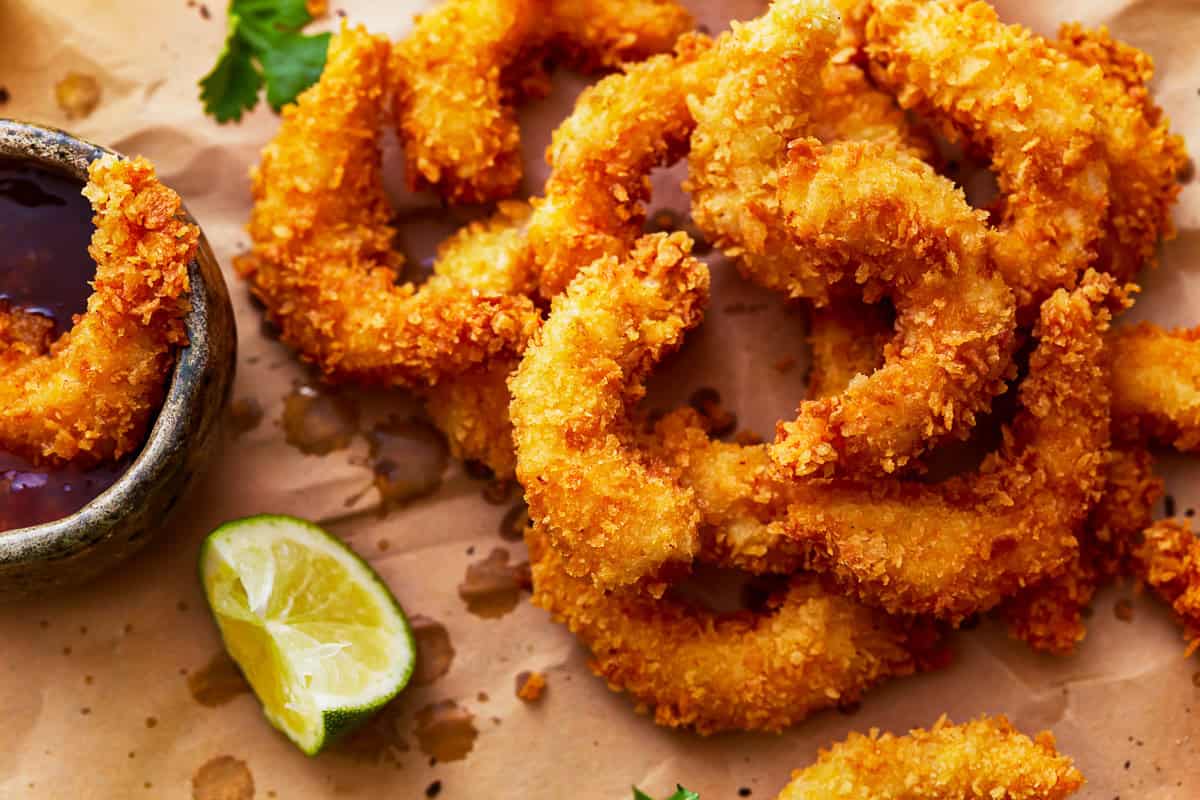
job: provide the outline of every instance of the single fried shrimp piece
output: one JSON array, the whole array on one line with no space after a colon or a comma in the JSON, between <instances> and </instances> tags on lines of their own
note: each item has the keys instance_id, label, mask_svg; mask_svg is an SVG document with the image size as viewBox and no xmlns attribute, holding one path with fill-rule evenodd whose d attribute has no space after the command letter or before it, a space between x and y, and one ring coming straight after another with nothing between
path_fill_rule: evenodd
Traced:
<instances>
[{"instance_id":1,"label":"single fried shrimp piece","mask_svg":"<svg viewBox=\"0 0 1200 800\"><path fill-rule=\"evenodd\" d=\"M476 203L508 198L517 188L522 176L519 127L515 116L513 73L527 72L521 62L539 62L551 53L578 68L595 70L616 67L622 62L669 50L677 37L692 27L692 17L673 0L447 0L417 19L413 32L397 46L395 71L398 83L395 114L407 160L409 181L414 188L432 188L452 203Z\"/></svg>"},{"instance_id":2,"label":"single fried shrimp piece","mask_svg":"<svg viewBox=\"0 0 1200 800\"><path fill-rule=\"evenodd\" d=\"M851 733L847 739L821 751L817 762L796 772L777 800L999 800L1062 800L1081 788L1085 780L1070 758L1058 753L1053 735L1047 730L1030 739L1014 728L1004 716L984 717L956 726L943 716L928 730L914 729L902 737L872 729L867 735Z\"/></svg>"},{"instance_id":3,"label":"single fried shrimp piece","mask_svg":"<svg viewBox=\"0 0 1200 800\"><path fill-rule=\"evenodd\" d=\"M894 318L884 305L841 300L835 301L826 307L811 309L809 316L809 329L807 338L811 351L807 390L807 398L817 400L839 395L859 376L869 376L883 364L885 347L894 334Z\"/></svg>"},{"instance_id":4,"label":"single fried shrimp piece","mask_svg":"<svg viewBox=\"0 0 1200 800\"><path fill-rule=\"evenodd\" d=\"M0 352L5 368L0 379L0 447L37 463L72 462L87 465L115 459L138 448L160 403L177 347L187 344L183 318L188 308L188 265L194 256L200 235L197 227L182 220L182 203L174 192L157 181L152 165L143 159L128 161L107 155L91 164L84 192L95 212L95 230L88 252L98 266L86 311L46 354L34 353L42 346L29 347L28 324L9 321L24 330L16 336L26 341L21 356L8 363Z\"/></svg>"},{"instance_id":5,"label":"single fried shrimp piece","mask_svg":"<svg viewBox=\"0 0 1200 800\"><path fill-rule=\"evenodd\" d=\"M1005 387L1015 345L1015 309L1012 293L987 260L985 227L980 213L970 208L959 190L914 156L879 142L838 142L825 147L810 139L799 139L789 145L789 161L778 177L780 212L796 251L790 264L761 265L756 278L766 285L803 297L808 276L821 276L832 284L849 281L861 284L868 301L889 294L895 306L897 337L884 351L884 363L868 376L853 381L837 396L802 402L796 420L780 424L772 457L789 475L891 473L947 436L964 437Z\"/></svg>"},{"instance_id":6,"label":"single fried shrimp piece","mask_svg":"<svg viewBox=\"0 0 1200 800\"><path fill-rule=\"evenodd\" d=\"M921 484L891 479L859 482L844 480L798 490L787 519L788 533L812 548L813 564L830 572L864 601L898 613L928 613L953 621L992 607L1022 587L1062 569L1077 550L1076 536L1103 484L1108 438L1108 378L1101 339L1114 308L1124 305L1124 296L1107 277L1090 272L1076 292L1059 291L1043 304L1035 334L1039 341L1019 393L1022 411L1006 433L1002 450L988 458L977 472L935 484Z\"/></svg>"},{"instance_id":7,"label":"single fried shrimp piece","mask_svg":"<svg viewBox=\"0 0 1200 800\"><path fill-rule=\"evenodd\" d=\"M332 378L420 388L480 366L495 358L511 358L520 352L539 319L527 298L480 293L450 278L437 275L420 287L395 284L400 258L392 249L391 211L381 183L380 125L388 87L389 42L357 28L344 28L331 40L326 66L319 81L284 111L281 129L264 151L253 181L254 207L249 226L254 250L237 265L282 331L282 338Z\"/></svg>"},{"instance_id":8,"label":"single fried shrimp piece","mask_svg":"<svg viewBox=\"0 0 1200 800\"><path fill-rule=\"evenodd\" d=\"M1098 66L1105 75L1093 110L1100 124L1101 140L1110 174L1111 190L1105 237L1101 243L1097 267L1125 281L1133 278L1143 267L1155 265L1157 242L1175 236L1169 212L1181 189L1177 177L1189 162L1182 137L1171 133L1164 112L1152 99L1148 87L1154 71L1151 57L1136 48L1113 39L1105 27L1089 30L1077 24L1064 24L1052 45L1081 64Z\"/></svg>"},{"instance_id":9,"label":"single fried shrimp piece","mask_svg":"<svg viewBox=\"0 0 1200 800\"><path fill-rule=\"evenodd\" d=\"M525 488L531 518L544 528L549 543L565 554L565 567L571 575L589 575L599 585L618 588L658 574L668 563L690 563L699 545L699 516L692 491L677 486L664 468L636 448L629 411L644 393L645 375L661 356L677 348L685 331L698 324L708 297L708 269L689 255L691 243L685 233L644 236L624 263L610 256L591 263L552 304L550 317L536 335L509 386L513 396L510 411L515 433L518 478Z\"/></svg>"},{"instance_id":10,"label":"single fried shrimp piece","mask_svg":"<svg viewBox=\"0 0 1200 800\"><path fill-rule=\"evenodd\" d=\"M526 531L533 578L533 602L567 625L593 653L591 668L613 688L630 693L640 711L651 712L659 725L692 728L703 735L728 730L781 730L817 711L856 700L867 689L889 677L914 673L936 641L931 629L893 618L824 589L814 576L795 575L786 591L770 600L765 611L716 613L668 596L657 600L635 591L605 592L584 578L572 578L563 559L536 525Z\"/></svg>"},{"instance_id":11,"label":"single fried shrimp piece","mask_svg":"<svg viewBox=\"0 0 1200 800\"><path fill-rule=\"evenodd\" d=\"M874 80L894 93L904 108L913 109L942 125L945 132L989 153L1005 201L1002 221L991 233L991 256L1017 296L1018 306L1031 311L1058 287L1072 287L1077 277L1094 259L1104 231L1110 184L1109 167L1096 110L1105 96L1103 74L1074 60L1020 26L1002 24L993 9L984 2L963 3L950 0L867 0L856 12Z\"/></svg>"},{"instance_id":12,"label":"single fried shrimp piece","mask_svg":"<svg viewBox=\"0 0 1200 800\"><path fill-rule=\"evenodd\" d=\"M1156 440L1184 452L1200 452L1200 327L1168 331L1147 321L1136 325L1119 328L1110 336L1112 369L1114 435L1119 439L1133 441Z\"/></svg>"}]
</instances>

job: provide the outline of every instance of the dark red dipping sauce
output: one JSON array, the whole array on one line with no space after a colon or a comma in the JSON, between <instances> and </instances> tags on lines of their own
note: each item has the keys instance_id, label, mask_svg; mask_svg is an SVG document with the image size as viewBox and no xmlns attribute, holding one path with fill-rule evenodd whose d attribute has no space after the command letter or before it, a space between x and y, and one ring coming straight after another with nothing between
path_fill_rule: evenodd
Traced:
<instances>
[{"instance_id":1,"label":"dark red dipping sauce","mask_svg":"<svg viewBox=\"0 0 1200 800\"><path fill-rule=\"evenodd\" d=\"M56 336L71 327L73 315L84 312L96 268L87 251L92 232L90 203L81 195L83 184L72 177L20 160L0 159L0 302L54 319ZM0 449L0 531L53 521L73 513L110 486L124 470L129 460L84 471L76 467L40 468Z\"/></svg>"}]
</instances>

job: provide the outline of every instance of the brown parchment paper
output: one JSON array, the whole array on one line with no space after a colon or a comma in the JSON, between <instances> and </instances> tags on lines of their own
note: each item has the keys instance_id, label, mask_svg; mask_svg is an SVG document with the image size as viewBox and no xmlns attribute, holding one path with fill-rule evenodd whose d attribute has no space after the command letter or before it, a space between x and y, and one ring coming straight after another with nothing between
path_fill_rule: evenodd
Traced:
<instances>
[{"instance_id":1,"label":"brown parchment paper","mask_svg":"<svg viewBox=\"0 0 1200 800\"><path fill-rule=\"evenodd\" d=\"M291 354L262 332L260 315L228 264L248 243L242 227L249 210L247 171L278 122L263 109L236 125L219 126L202 114L195 82L214 63L224 33L224 4L168 0L0 0L0 83L10 95L0 114L57 125L125 152L149 156L198 217L223 266L235 298L241 345L235 399L262 405L263 424L240 436L227 435L206 476L147 551L89 586L0 607L0 798L420 798L629 798L631 784L665 794L678 780L710 800L740 797L773 798L792 769L812 761L817 748L856 730L930 725L943 711L960 720L982 712L1005 712L1027 731L1050 726L1089 779L1083 798L1199 798L1200 661L1183 659L1180 632L1158 604L1121 586L1098 597L1088 639L1070 659L1035 656L989 621L955 638L955 664L943 671L887 684L867 696L856 714L824 713L782 735L727 735L707 738L659 729L587 671L585 653L563 629L525 602L498 620L469 614L456 589L467 567L501 545L523 559L521 545L500 540L500 521L516 498L495 506L480 497L484 484L451 464L437 495L379 517L361 440L324 456L305 456L286 443L279 424L284 397L306 374ZM409 689L355 746L307 759L265 723L253 696L240 692L209 706L195 701L186 681L221 651L196 578L197 546L206 532L224 520L257 512L287 512L320 521L373 562L407 610L444 623L456 652L449 673L431 685ZM744 425L769 433L774 419L790 412L803 384L802 322L783 313L778 299L749 288L722 268L708 322L658 385L658 402L677 401L699 386L716 386ZM1158 62L1157 95L1196 154L1200 149L1200 2L1192 0L1001 1L1001 15L1050 34L1062 19L1109 24L1117 35L1149 51ZM1200 323L1200 183L1186 186L1176 214L1180 228L1132 315L1170 324ZM449 699L473 715L478 735L466 758L433 765L413 734L418 709ZM541 153L581 84L577 77L558 76L552 97L523 112L528 184L534 191L546 174ZM332 7L380 32L403 35L422 0L333 0ZM71 71L94 75L104 94L90 117L71 120L55 104L53 86ZM714 31L761 12L762 0L691 0L700 21ZM1200 462L1168 455L1162 462L1179 509L1200 499ZM514 697L515 676L526 669L545 672L549 685L542 703L528 706ZM404 231L409 253L426 256L448 228L423 224ZM393 392L363 400L372 414L412 412L413 401ZM657 204L686 208L675 169L659 176ZM430 198L407 195L393 174L398 208L437 207ZM790 354L802 362L785 375L772 365ZM1113 614L1118 601L1132 603L1131 623Z\"/></svg>"}]
</instances>

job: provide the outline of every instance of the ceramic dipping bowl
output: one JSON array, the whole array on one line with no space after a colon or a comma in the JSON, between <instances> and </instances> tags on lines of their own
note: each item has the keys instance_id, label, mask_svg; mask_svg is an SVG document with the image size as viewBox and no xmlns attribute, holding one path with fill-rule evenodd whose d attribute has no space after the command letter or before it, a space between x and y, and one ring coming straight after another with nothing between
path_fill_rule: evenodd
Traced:
<instances>
[{"instance_id":1,"label":"ceramic dipping bowl","mask_svg":"<svg viewBox=\"0 0 1200 800\"><path fill-rule=\"evenodd\" d=\"M231 389L235 367L236 338L232 308L220 269L204 236L189 267L191 308L185 322L189 345L179 350L162 406L140 452L109 488L72 515L52 522L0 532L0 596L37 594L60 586L82 582L125 559L166 526L168 516L206 460L217 441L216 431ZM25 160L85 182L89 163L111 151L76 138L63 131L0 118L0 157ZM184 210L186 220L196 223Z\"/></svg>"}]
</instances>

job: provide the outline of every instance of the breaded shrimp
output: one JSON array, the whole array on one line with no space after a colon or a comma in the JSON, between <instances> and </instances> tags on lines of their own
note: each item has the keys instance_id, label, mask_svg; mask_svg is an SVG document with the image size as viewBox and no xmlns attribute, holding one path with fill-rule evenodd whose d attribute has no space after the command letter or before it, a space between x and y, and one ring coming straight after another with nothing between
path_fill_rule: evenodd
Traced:
<instances>
[{"instance_id":1,"label":"breaded shrimp","mask_svg":"<svg viewBox=\"0 0 1200 800\"><path fill-rule=\"evenodd\" d=\"M84 193L95 209L95 231L88 251L98 266L86 311L46 354L34 353L40 346L29 347L28 326L11 341L24 340L26 349L10 363L0 354L5 369L0 379L0 442L4 449L38 463L72 462L87 465L118 458L138 448L161 402L176 347L187 344L183 321L188 305L188 263L193 259L200 235L197 227L183 221L180 197L157 181L152 166L143 159L128 161L106 156L92 163Z\"/></svg>"},{"instance_id":2,"label":"breaded shrimp","mask_svg":"<svg viewBox=\"0 0 1200 800\"><path fill-rule=\"evenodd\" d=\"M1046 730L1031 739L1015 729L1004 716L984 717L955 726L944 715L928 730L914 729L902 737L872 729L867 735L851 733L847 739L821 751L817 762L797 772L776 800L1061 800L1075 793L1084 783L1083 775L1073 766L1071 758L1058 754L1053 735Z\"/></svg>"},{"instance_id":3,"label":"breaded shrimp","mask_svg":"<svg viewBox=\"0 0 1200 800\"><path fill-rule=\"evenodd\" d=\"M987 3L950 0L867 0L855 14L861 21L861 33L874 80L894 93L903 107L915 110L942 125L946 134L989 152L1005 201L1003 218L991 237L991 255L1016 294L1018 305L1033 314L1037 304L1059 287L1069 287L1094 259L1104 231L1110 185L1109 161L1105 157L1104 131L1097 110L1106 94L1102 72L1087 68L1020 26L1002 24Z\"/></svg>"},{"instance_id":4,"label":"breaded shrimp","mask_svg":"<svg viewBox=\"0 0 1200 800\"><path fill-rule=\"evenodd\" d=\"M1155 440L1185 452L1200 452L1200 327L1167 331L1151 323L1144 322L1136 325L1119 328L1110 337L1112 372L1114 435L1121 440L1138 441Z\"/></svg>"},{"instance_id":5,"label":"breaded shrimp","mask_svg":"<svg viewBox=\"0 0 1200 800\"><path fill-rule=\"evenodd\" d=\"M5 300L0 300L0 365L9 364L30 355L42 355L49 349L55 325L53 320L46 316L26 311L18 307L11 307Z\"/></svg>"},{"instance_id":6,"label":"breaded shrimp","mask_svg":"<svg viewBox=\"0 0 1200 800\"><path fill-rule=\"evenodd\" d=\"M780 730L820 710L856 700L865 690L887 678L914 673L936 641L931 629L892 618L825 589L813 576L795 575L786 591L769 601L763 612L716 613L670 597L655 600L637 592L604 592L585 579L571 577L562 558L534 525L526 533L534 585L533 600L576 634L592 653L591 668L613 688L630 693L639 711L650 712L659 725L691 728L704 735L726 730Z\"/></svg>"},{"instance_id":7,"label":"breaded shrimp","mask_svg":"<svg viewBox=\"0 0 1200 800\"><path fill-rule=\"evenodd\" d=\"M1077 24L1064 24L1052 45L1081 64L1098 66L1105 75L1093 110L1100 124L1101 139L1110 174L1111 189L1105 239L1101 243L1097 267L1115 275L1120 280L1131 280L1142 268L1155 265L1157 242L1175 236L1169 212L1181 189L1177 177L1189 162L1182 137L1169 132L1168 120L1147 89L1155 69L1150 55L1112 38L1105 27L1090 31Z\"/></svg>"},{"instance_id":8,"label":"breaded shrimp","mask_svg":"<svg viewBox=\"0 0 1200 800\"><path fill-rule=\"evenodd\" d=\"M519 147L520 136L514 108L513 68L554 55L576 67L591 70L613 68L625 61L669 51L676 38L692 27L691 15L672 0L444 0L431 11L418 17L414 30L396 49L397 98L394 112L407 158L409 180L413 188L431 188L453 203L476 203L508 198L517 188L522 175Z\"/></svg>"},{"instance_id":9,"label":"breaded shrimp","mask_svg":"<svg viewBox=\"0 0 1200 800\"><path fill-rule=\"evenodd\" d=\"M804 489L788 508L788 533L812 548L813 565L829 571L857 596L892 612L928 613L953 621L992 607L1017 590L1063 568L1077 551L1076 536L1103 484L1108 444L1108 380L1102 340L1113 307L1121 307L1125 298L1106 277L1091 273L1074 294L1060 290L1043 305L1035 335L1039 341L1019 393L1022 411L1006 434L1002 451L987 458L978 472L932 485L890 479L861 482L843 481Z\"/></svg>"},{"instance_id":10,"label":"breaded shrimp","mask_svg":"<svg viewBox=\"0 0 1200 800\"><path fill-rule=\"evenodd\" d=\"M947 436L964 437L1005 387L1016 341L1013 294L987 260L985 227L979 212L971 209L960 191L913 155L876 142L841 142L823 147L810 139L799 139L789 145L789 161L777 177L779 212L795 250L791 263L758 263L758 281L801 297L810 275L834 284L846 281L862 284L868 301L888 293L895 303L897 336L885 351L885 363L835 396L801 403L796 420L780 424L771 456L789 475L891 473Z\"/></svg>"},{"instance_id":11,"label":"breaded shrimp","mask_svg":"<svg viewBox=\"0 0 1200 800\"><path fill-rule=\"evenodd\" d=\"M573 576L587 575L601 587L627 586L660 573L669 563L690 564L699 546L699 517L693 492L676 485L665 468L636 447L629 412L644 392L643 381L657 359L678 346L685 331L699 323L708 295L708 269L689 255L691 242L684 233L644 236L624 263L612 257L599 259L580 272L565 293L555 299L549 315L509 383L513 398L510 408L517 450L517 479L524 485L531 518L543 529L550 545L563 553L565 568Z\"/></svg>"},{"instance_id":12,"label":"breaded shrimp","mask_svg":"<svg viewBox=\"0 0 1200 800\"><path fill-rule=\"evenodd\" d=\"M326 66L319 81L284 111L282 129L265 149L253 182L255 204L249 227L254 250L237 265L282 331L282 338L330 377L420 388L488 363L492 358L511 358L520 352L539 319L527 298L480 293L450 278L435 276L419 288L395 284L400 258L392 249L391 212L381 182L380 125L388 87L389 42L357 28L344 28L331 40Z\"/></svg>"}]
</instances>

